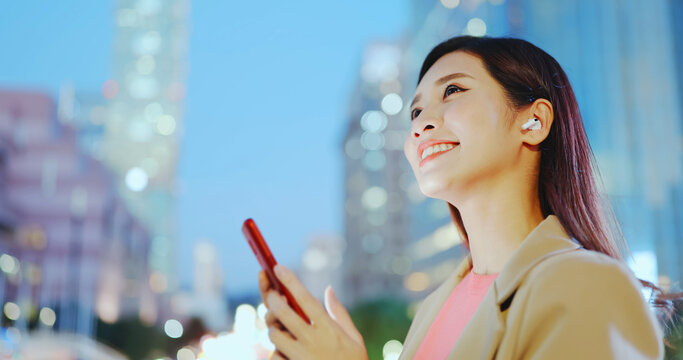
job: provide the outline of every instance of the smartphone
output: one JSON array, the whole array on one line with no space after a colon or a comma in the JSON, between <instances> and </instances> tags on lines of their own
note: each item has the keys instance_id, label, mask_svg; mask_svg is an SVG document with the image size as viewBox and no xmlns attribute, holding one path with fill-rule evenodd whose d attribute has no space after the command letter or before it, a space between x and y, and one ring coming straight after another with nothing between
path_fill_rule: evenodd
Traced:
<instances>
[{"instance_id":1,"label":"smartphone","mask_svg":"<svg viewBox=\"0 0 683 360\"><path fill-rule=\"evenodd\" d=\"M258 261L265 272L273 288L281 294L285 296L290 307L310 325L310 321L288 290L276 277L273 268L277 263L264 239L254 221L250 218L245 220L242 227L242 231Z\"/></svg>"}]
</instances>

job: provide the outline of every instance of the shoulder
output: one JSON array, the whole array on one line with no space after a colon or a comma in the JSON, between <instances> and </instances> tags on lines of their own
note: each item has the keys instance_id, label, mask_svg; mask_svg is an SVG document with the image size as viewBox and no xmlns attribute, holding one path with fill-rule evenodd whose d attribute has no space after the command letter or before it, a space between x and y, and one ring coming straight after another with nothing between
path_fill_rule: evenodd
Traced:
<instances>
[{"instance_id":1,"label":"shoulder","mask_svg":"<svg viewBox=\"0 0 683 360\"><path fill-rule=\"evenodd\" d=\"M551 257L540 263L532 269L525 280L524 285L529 291L530 302L539 305L556 305L561 304L566 311L586 314L600 312L602 317L626 317L627 313L634 315L638 312L644 317L651 310L642 293L642 286L633 273L624 262L595 251L585 250L577 250Z\"/></svg>"},{"instance_id":2,"label":"shoulder","mask_svg":"<svg viewBox=\"0 0 683 360\"><path fill-rule=\"evenodd\" d=\"M627 265L602 253L588 250L578 250L550 257L539 263L528 273L513 302L509 319L520 320L520 342L529 348L547 346L557 351L569 349L575 342L596 344L593 354L605 354L604 358L615 358L609 355L621 348L635 349L635 353L654 355L661 354L662 332L653 313L641 292L642 287ZM560 338L568 337L574 341L566 342ZM551 328L556 330L552 336L548 333Z\"/></svg>"},{"instance_id":3,"label":"shoulder","mask_svg":"<svg viewBox=\"0 0 683 360\"><path fill-rule=\"evenodd\" d=\"M550 257L535 266L528 275L527 281L537 286L549 286L556 287L560 284L567 286L586 285L593 283L609 283L610 290L617 290L636 291L640 293L641 285L632 272L624 262L613 258L600 252L588 250L577 250Z\"/></svg>"}]
</instances>

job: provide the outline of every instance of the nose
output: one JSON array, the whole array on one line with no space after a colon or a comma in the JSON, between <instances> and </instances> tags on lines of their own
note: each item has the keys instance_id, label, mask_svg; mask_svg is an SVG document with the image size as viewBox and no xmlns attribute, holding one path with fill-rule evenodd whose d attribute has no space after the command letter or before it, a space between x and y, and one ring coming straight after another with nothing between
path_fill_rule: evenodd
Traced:
<instances>
[{"instance_id":1,"label":"nose","mask_svg":"<svg viewBox=\"0 0 683 360\"><path fill-rule=\"evenodd\" d=\"M415 120L413 124L413 137L418 138L423 135L428 131L435 129L437 124L436 120L432 118L425 120Z\"/></svg>"}]
</instances>

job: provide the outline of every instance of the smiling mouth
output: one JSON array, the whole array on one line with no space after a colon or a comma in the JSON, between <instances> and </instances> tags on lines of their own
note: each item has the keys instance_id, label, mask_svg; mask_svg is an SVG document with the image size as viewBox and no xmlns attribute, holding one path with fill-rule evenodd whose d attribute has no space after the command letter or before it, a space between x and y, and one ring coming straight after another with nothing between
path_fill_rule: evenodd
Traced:
<instances>
[{"instance_id":1,"label":"smiling mouth","mask_svg":"<svg viewBox=\"0 0 683 360\"><path fill-rule=\"evenodd\" d=\"M420 164L418 165L422 166L425 163L451 150L460 144L458 143L442 143L440 144L436 144L429 147L422 152Z\"/></svg>"}]
</instances>

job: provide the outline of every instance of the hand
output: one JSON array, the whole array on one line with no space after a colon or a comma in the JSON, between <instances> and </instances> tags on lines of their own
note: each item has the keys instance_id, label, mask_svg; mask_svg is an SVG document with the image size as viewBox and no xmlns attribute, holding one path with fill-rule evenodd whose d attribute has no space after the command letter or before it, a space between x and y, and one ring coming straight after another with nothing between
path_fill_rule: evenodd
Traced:
<instances>
[{"instance_id":1,"label":"hand","mask_svg":"<svg viewBox=\"0 0 683 360\"><path fill-rule=\"evenodd\" d=\"M264 303L268 309L266 317L266 323L269 328L269 336L278 351L274 354L273 359L367 359L367 352L361 335L356 328L346 310L337 298L331 287L327 288L325 292L325 310L318 300L313 297L292 272L281 265L276 265L275 270L276 276L290 292L313 324L307 324L288 304L286 298L273 290L264 271L259 272L259 286Z\"/></svg>"}]
</instances>

